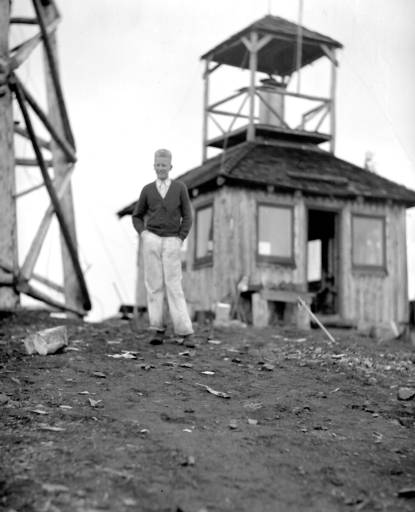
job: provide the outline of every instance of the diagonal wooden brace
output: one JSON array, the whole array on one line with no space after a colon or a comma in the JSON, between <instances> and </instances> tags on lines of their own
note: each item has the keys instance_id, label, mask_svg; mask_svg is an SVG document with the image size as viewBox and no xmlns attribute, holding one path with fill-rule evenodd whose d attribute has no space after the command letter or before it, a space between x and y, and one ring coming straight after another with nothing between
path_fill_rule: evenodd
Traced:
<instances>
[{"instance_id":1,"label":"diagonal wooden brace","mask_svg":"<svg viewBox=\"0 0 415 512\"><path fill-rule=\"evenodd\" d=\"M88 312L91 308L91 304L87 287L79 261L76 248L72 240L71 234L64 217L59 200L44 162L43 156L37 142L33 126L25 102L25 97L21 87L17 80L13 85L17 100L23 116L28 133L32 142L33 149L37 158L40 170L51 200L52 205L59 223L62 235L67 247L80 288L82 294L83 308Z\"/></svg>"}]
</instances>

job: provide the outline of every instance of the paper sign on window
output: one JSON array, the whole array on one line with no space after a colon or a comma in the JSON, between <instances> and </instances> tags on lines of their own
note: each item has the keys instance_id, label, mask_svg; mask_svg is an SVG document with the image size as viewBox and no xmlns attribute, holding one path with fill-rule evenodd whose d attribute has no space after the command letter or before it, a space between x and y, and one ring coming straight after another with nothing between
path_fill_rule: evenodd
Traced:
<instances>
[{"instance_id":1,"label":"paper sign on window","mask_svg":"<svg viewBox=\"0 0 415 512\"><path fill-rule=\"evenodd\" d=\"M261 255L271 255L271 243L269 242L263 241L259 241L259 245L258 247L260 256Z\"/></svg>"}]
</instances>

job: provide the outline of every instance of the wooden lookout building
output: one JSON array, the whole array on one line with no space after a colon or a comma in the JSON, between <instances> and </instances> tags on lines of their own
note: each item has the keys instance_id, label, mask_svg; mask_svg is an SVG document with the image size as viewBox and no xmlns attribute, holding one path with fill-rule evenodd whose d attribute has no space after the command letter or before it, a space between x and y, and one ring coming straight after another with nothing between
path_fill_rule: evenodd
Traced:
<instances>
[{"instance_id":1,"label":"wooden lookout building","mask_svg":"<svg viewBox=\"0 0 415 512\"><path fill-rule=\"evenodd\" d=\"M202 164L176 178L187 184L194 210L194 223L183 254L183 270L185 293L193 310L212 310L218 302L233 302L237 294L244 298L244 317L257 325L292 319L299 296L317 313L360 327L365 327L394 322L398 327L408 323L409 315L407 284L406 209L415 205L415 192L335 156L335 103L337 52L342 46L339 42L276 16L267 15L205 53ZM327 94L304 93L299 91L300 71L317 61L327 64ZM245 84L232 84L232 90L227 97L211 99L213 74L225 73L227 68L237 68L244 71L234 76L247 80ZM133 204L118 212L119 217L132 212Z\"/></svg>"}]
</instances>

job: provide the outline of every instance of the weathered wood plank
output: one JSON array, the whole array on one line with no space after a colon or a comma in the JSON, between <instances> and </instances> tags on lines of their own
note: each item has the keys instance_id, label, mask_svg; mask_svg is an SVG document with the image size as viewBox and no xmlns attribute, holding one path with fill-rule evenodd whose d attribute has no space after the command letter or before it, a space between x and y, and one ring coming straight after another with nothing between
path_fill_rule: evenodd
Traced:
<instances>
[{"instance_id":1,"label":"weathered wood plank","mask_svg":"<svg viewBox=\"0 0 415 512\"><path fill-rule=\"evenodd\" d=\"M12 96L9 88L4 82L0 92L0 258L10 265L13 273L17 275L18 265L17 221L16 217L15 183L13 131ZM10 4L9 0L0 0L0 61L2 69L8 70L9 65L9 32ZM0 308L11 309L15 308L19 302L19 296L13 288L0 286ZM0 281L7 281L10 276L0 269ZM1 73L0 82L6 79L6 74Z\"/></svg>"}]
</instances>

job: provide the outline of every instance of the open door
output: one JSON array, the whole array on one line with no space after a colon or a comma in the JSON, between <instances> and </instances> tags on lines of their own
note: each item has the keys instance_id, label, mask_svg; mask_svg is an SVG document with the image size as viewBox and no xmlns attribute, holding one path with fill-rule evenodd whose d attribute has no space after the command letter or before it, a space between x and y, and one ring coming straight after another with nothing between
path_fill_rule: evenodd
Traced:
<instances>
[{"instance_id":1,"label":"open door","mask_svg":"<svg viewBox=\"0 0 415 512\"><path fill-rule=\"evenodd\" d=\"M307 271L308 291L316 294L310 307L314 312L321 315L335 315L339 313L339 298L338 300L339 272L338 213L333 211L313 209L308 209L308 216L307 261Z\"/></svg>"}]
</instances>

